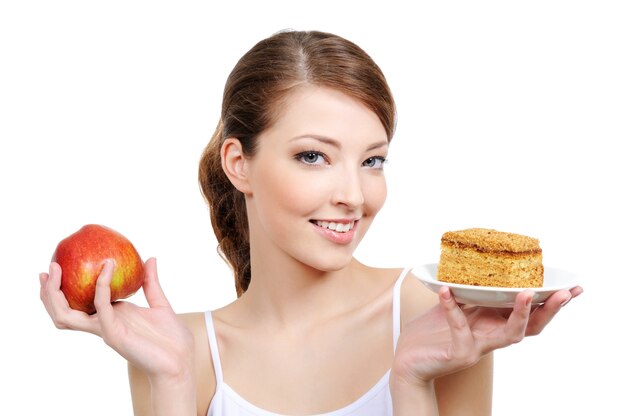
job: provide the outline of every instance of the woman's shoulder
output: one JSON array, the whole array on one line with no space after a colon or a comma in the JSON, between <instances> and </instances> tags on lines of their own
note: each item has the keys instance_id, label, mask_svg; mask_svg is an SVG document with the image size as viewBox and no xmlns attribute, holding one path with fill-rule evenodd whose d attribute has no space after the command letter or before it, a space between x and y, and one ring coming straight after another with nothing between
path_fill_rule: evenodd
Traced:
<instances>
[{"instance_id":1,"label":"woman's shoulder","mask_svg":"<svg viewBox=\"0 0 626 416\"><path fill-rule=\"evenodd\" d=\"M195 351L197 364L211 364L209 344L207 329L205 318L205 312L192 312L188 313L181 313L176 315L189 329L192 333L195 341Z\"/></svg>"},{"instance_id":2,"label":"woman's shoulder","mask_svg":"<svg viewBox=\"0 0 626 416\"><path fill-rule=\"evenodd\" d=\"M196 344L208 345L208 339L207 328L205 318L205 312L189 312L185 313L181 313L177 314L178 319L184 323L189 329L192 333L194 337Z\"/></svg>"},{"instance_id":3,"label":"woman's shoulder","mask_svg":"<svg viewBox=\"0 0 626 416\"><path fill-rule=\"evenodd\" d=\"M195 344L195 362L198 412L206 414L210 401L213 396L216 387L216 383L214 370L211 355L205 318L205 312L177 313L178 318L187 326L194 336Z\"/></svg>"},{"instance_id":4,"label":"woman's shoulder","mask_svg":"<svg viewBox=\"0 0 626 416\"><path fill-rule=\"evenodd\" d=\"M188 326L191 331L195 334L195 330L200 330L201 333L203 330L206 335L205 312L188 312L186 313L181 313L177 314L177 317Z\"/></svg>"},{"instance_id":5,"label":"woman's shoulder","mask_svg":"<svg viewBox=\"0 0 626 416\"><path fill-rule=\"evenodd\" d=\"M422 284L414 273L411 267L402 285L401 292L401 306L403 322L407 322L413 318L423 314L434 306L439 303L438 295Z\"/></svg>"},{"instance_id":6,"label":"woman's shoulder","mask_svg":"<svg viewBox=\"0 0 626 416\"><path fill-rule=\"evenodd\" d=\"M384 268L373 267L362 265L370 275L375 277L378 280L387 288L394 286L398 280L406 272L400 288L400 298L402 321L406 322L411 319L424 313L438 303L438 299L437 295L422 284L414 273L412 266Z\"/></svg>"}]
</instances>

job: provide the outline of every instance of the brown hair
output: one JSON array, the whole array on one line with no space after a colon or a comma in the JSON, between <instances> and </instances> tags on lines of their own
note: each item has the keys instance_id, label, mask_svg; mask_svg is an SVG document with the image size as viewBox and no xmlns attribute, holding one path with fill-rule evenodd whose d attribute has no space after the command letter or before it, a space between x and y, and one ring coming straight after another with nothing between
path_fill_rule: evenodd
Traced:
<instances>
[{"instance_id":1,"label":"brown hair","mask_svg":"<svg viewBox=\"0 0 626 416\"><path fill-rule=\"evenodd\" d=\"M362 102L378 116L386 131L389 141L393 135L396 117L395 106L392 95L382 72L370 56L354 43L333 34L314 31L283 31L259 42L238 61L228 78L224 90L221 117L217 127L201 158L199 169L199 181L202 192L209 206L213 228L218 241L218 251L233 269L238 297L247 290L251 277L249 236L247 216L244 195L233 186L224 172L221 163L221 146L226 138L236 138L240 141L245 157L252 157L255 152L257 136L270 127L288 93L299 85L314 85L328 87L342 92Z\"/></svg>"}]
</instances>

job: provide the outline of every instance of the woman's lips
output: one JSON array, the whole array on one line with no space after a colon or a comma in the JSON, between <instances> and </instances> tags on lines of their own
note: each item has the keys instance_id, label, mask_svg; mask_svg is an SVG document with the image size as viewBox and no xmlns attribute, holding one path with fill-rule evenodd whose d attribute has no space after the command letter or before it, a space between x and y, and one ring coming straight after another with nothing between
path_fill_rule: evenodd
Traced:
<instances>
[{"instance_id":1,"label":"woman's lips","mask_svg":"<svg viewBox=\"0 0 626 416\"><path fill-rule=\"evenodd\" d=\"M345 245L350 243L354 238L356 225L358 224L358 220L335 220L331 221L319 220L313 220L309 221L314 225L315 230L322 236L333 243Z\"/></svg>"},{"instance_id":2,"label":"woman's lips","mask_svg":"<svg viewBox=\"0 0 626 416\"><path fill-rule=\"evenodd\" d=\"M356 220L340 220L334 221L316 220L311 221L318 226L332 230L338 232L345 232L350 231L354 227Z\"/></svg>"}]
</instances>

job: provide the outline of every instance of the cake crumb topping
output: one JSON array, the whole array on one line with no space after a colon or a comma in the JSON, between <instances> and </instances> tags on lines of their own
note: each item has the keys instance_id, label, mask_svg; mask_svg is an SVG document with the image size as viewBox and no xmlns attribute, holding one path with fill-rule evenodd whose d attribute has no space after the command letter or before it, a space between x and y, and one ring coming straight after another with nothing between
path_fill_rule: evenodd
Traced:
<instances>
[{"instance_id":1,"label":"cake crumb topping","mask_svg":"<svg viewBox=\"0 0 626 416\"><path fill-rule=\"evenodd\" d=\"M518 234L498 231L493 229L479 228L471 228L463 230L445 232L442 237L442 243L458 246L472 247L479 251L492 252L511 252L515 253L532 252L541 252L538 239Z\"/></svg>"}]
</instances>

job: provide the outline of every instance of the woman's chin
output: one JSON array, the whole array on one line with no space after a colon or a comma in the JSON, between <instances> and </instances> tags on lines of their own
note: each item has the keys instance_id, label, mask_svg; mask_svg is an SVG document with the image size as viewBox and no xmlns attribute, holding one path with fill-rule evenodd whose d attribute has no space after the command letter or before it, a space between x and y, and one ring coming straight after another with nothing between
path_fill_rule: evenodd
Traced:
<instances>
[{"instance_id":1,"label":"woman's chin","mask_svg":"<svg viewBox=\"0 0 626 416\"><path fill-rule=\"evenodd\" d=\"M340 256L332 256L332 258L327 257L323 259L310 259L304 262L306 264L310 267L323 272L335 272L343 269L349 266L352 262L353 258L352 254L348 255Z\"/></svg>"}]
</instances>

